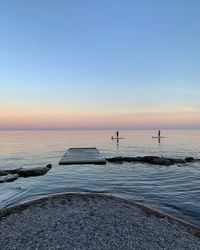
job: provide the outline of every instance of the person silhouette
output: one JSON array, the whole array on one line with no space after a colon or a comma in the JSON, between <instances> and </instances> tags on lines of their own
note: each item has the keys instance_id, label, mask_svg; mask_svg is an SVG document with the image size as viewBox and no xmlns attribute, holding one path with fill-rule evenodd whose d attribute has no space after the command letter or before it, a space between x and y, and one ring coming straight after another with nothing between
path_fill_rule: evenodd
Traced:
<instances>
[{"instance_id":1,"label":"person silhouette","mask_svg":"<svg viewBox=\"0 0 200 250\"><path fill-rule=\"evenodd\" d=\"M119 138L119 131L115 131L117 132L112 136L111 137L112 141L114 139L117 139L118 142ZM115 136L116 134L116 138Z\"/></svg>"},{"instance_id":2,"label":"person silhouette","mask_svg":"<svg viewBox=\"0 0 200 250\"><path fill-rule=\"evenodd\" d=\"M119 131L116 131L116 137L118 141L119 138Z\"/></svg>"}]
</instances>

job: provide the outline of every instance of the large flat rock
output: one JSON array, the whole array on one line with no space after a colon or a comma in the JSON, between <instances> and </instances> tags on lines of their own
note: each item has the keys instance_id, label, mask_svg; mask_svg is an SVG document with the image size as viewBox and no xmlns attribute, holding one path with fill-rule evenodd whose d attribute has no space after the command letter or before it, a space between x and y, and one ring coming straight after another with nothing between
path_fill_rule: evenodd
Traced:
<instances>
[{"instance_id":1,"label":"large flat rock","mask_svg":"<svg viewBox=\"0 0 200 250\"><path fill-rule=\"evenodd\" d=\"M66 152L61 160L60 159L59 165L79 164L106 164L106 160L101 156L98 149L93 147L89 148L69 148L67 152Z\"/></svg>"}]
</instances>

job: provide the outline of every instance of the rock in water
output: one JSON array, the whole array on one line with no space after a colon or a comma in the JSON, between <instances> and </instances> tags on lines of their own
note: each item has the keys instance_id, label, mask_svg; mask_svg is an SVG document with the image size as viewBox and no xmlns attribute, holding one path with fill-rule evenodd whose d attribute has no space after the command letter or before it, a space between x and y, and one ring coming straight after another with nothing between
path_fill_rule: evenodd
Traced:
<instances>
[{"instance_id":1,"label":"rock in water","mask_svg":"<svg viewBox=\"0 0 200 250\"><path fill-rule=\"evenodd\" d=\"M118 157L108 158L105 160L112 163L123 163L124 159L124 157L120 157L122 156Z\"/></svg>"},{"instance_id":2,"label":"rock in water","mask_svg":"<svg viewBox=\"0 0 200 250\"><path fill-rule=\"evenodd\" d=\"M183 164L187 162L183 159L171 158L167 158L167 160L169 160L175 164Z\"/></svg>"},{"instance_id":3,"label":"rock in water","mask_svg":"<svg viewBox=\"0 0 200 250\"><path fill-rule=\"evenodd\" d=\"M1 177L0 178L0 183L9 182L15 181L15 180L19 178L19 175L17 174L8 174L8 175Z\"/></svg>"},{"instance_id":4,"label":"rock in water","mask_svg":"<svg viewBox=\"0 0 200 250\"><path fill-rule=\"evenodd\" d=\"M152 163L157 165L161 165L168 166L175 164L173 162L167 159L160 157L162 158L155 158Z\"/></svg>"},{"instance_id":5,"label":"rock in water","mask_svg":"<svg viewBox=\"0 0 200 250\"><path fill-rule=\"evenodd\" d=\"M10 174L18 174L18 171L22 169L23 168L18 168L16 169L10 169L4 170L0 170L0 176L4 176Z\"/></svg>"},{"instance_id":6,"label":"rock in water","mask_svg":"<svg viewBox=\"0 0 200 250\"><path fill-rule=\"evenodd\" d=\"M194 160L194 158L192 157L186 157L185 160L187 162L193 162Z\"/></svg>"},{"instance_id":7,"label":"rock in water","mask_svg":"<svg viewBox=\"0 0 200 250\"><path fill-rule=\"evenodd\" d=\"M18 173L20 177L24 177L37 176L46 174L51 168L52 166L53 165L49 164L45 167L30 168L25 169L21 168L23 169L19 169L17 173Z\"/></svg>"},{"instance_id":8,"label":"rock in water","mask_svg":"<svg viewBox=\"0 0 200 250\"><path fill-rule=\"evenodd\" d=\"M23 167L14 169L5 170L10 174L18 174L18 171L24 168L21 168Z\"/></svg>"},{"instance_id":9,"label":"rock in water","mask_svg":"<svg viewBox=\"0 0 200 250\"><path fill-rule=\"evenodd\" d=\"M105 159L109 162L114 163L133 162L140 162L152 164L159 165L169 166L174 164L174 163L171 159L163 158L165 157L151 156L146 156L142 157L116 157Z\"/></svg>"},{"instance_id":10,"label":"rock in water","mask_svg":"<svg viewBox=\"0 0 200 250\"><path fill-rule=\"evenodd\" d=\"M0 170L0 176L4 176L9 174L8 173L7 170Z\"/></svg>"}]
</instances>

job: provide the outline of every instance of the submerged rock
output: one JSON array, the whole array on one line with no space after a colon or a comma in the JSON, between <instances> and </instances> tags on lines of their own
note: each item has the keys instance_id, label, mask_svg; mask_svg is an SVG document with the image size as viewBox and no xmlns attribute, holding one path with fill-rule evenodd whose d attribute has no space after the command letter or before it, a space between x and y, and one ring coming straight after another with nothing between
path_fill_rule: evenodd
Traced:
<instances>
[{"instance_id":1,"label":"submerged rock","mask_svg":"<svg viewBox=\"0 0 200 250\"><path fill-rule=\"evenodd\" d=\"M19 175L17 174L8 174L8 175L0 177L0 183L9 182L15 181L15 180L19 178Z\"/></svg>"}]
</instances>

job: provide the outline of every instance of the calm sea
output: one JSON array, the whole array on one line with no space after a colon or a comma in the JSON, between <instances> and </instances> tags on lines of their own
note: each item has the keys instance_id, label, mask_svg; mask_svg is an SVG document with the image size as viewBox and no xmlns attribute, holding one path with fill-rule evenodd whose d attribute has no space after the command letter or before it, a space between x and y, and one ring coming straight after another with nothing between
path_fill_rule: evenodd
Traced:
<instances>
[{"instance_id":1,"label":"calm sea","mask_svg":"<svg viewBox=\"0 0 200 250\"><path fill-rule=\"evenodd\" d=\"M97 147L103 156L107 157L118 156L138 156L153 155L169 157L183 158L189 156L200 158L200 131L160 131L164 137L159 144L157 139L152 139L152 135L156 135L156 131L120 131L120 136L125 138L117 142L110 139L114 132L112 131L0 131L0 169L24 167L31 167L44 166L49 163L52 163L53 167L46 175L42 176L26 178L20 178L14 182L8 183L0 184L0 208L14 205L49 194L65 192L102 192L128 198L142 203L157 210L166 212L173 215L200 226L200 163L192 163L169 166L169 167L138 163L111 164L103 165L79 165L59 166L58 163L65 151L70 147Z\"/></svg>"}]
</instances>

